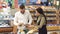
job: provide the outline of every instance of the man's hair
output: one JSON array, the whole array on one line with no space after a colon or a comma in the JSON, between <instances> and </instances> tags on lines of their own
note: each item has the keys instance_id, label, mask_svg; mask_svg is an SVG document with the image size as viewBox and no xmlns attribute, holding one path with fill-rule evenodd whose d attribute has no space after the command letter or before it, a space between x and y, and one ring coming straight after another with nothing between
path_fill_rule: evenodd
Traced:
<instances>
[{"instance_id":1,"label":"man's hair","mask_svg":"<svg viewBox=\"0 0 60 34\"><path fill-rule=\"evenodd\" d=\"M19 7L20 9L24 9L25 7L22 3Z\"/></svg>"}]
</instances>

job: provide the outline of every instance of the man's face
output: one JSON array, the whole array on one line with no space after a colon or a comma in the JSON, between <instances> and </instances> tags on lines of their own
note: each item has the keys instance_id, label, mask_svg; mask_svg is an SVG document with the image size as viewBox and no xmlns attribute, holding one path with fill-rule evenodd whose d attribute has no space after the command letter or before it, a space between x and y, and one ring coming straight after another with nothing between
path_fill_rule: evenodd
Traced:
<instances>
[{"instance_id":1,"label":"man's face","mask_svg":"<svg viewBox=\"0 0 60 34\"><path fill-rule=\"evenodd\" d=\"M25 13L25 9L20 9L20 11L23 15Z\"/></svg>"}]
</instances>

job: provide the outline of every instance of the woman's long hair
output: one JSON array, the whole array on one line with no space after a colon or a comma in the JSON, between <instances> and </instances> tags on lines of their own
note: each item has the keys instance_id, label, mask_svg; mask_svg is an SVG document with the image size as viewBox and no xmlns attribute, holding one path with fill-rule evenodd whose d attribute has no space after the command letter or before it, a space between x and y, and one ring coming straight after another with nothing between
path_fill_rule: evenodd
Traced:
<instances>
[{"instance_id":1,"label":"woman's long hair","mask_svg":"<svg viewBox=\"0 0 60 34\"><path fill-rule=\"evenodd\" d=\"M43 9L39 7L39 8L36 9L38 13L42 14L45 18L45 19L47 25L47 20L45 15Z\"/></svg>"}]
</instances>

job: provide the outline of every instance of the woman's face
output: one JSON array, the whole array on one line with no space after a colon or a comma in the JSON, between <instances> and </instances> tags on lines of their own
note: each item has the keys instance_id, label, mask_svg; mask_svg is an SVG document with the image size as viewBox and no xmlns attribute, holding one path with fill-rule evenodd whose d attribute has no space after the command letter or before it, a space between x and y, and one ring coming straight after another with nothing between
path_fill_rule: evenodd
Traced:
<instances>
[{"instance_id":1,"label":"woman's face","mask_svg":"<svg viewBox=\"0 0 60 34\"><path fill-rule=\"evenodd\" d=\"M36 10L36 16L39 16L40 14L40 12L39 14Z\"/></svg>"}]
</instances>

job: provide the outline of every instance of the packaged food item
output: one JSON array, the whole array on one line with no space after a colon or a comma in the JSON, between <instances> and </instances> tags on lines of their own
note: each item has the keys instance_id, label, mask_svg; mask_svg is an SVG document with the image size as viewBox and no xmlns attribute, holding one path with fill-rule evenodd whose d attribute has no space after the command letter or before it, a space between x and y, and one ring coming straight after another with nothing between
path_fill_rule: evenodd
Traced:
<instances>
[{"instance_id":1,"label":"packaged food item","mask_svg":"<svg viewBox=\"0 0 60 34\"><path fill-rule=\"evenodd\" d=\"M23 31L18 34L25 34L25 32Z\"/></svg>"},{"instance_id":2,"label":"packaged food item","mask_svg":"<svg viewBox=\"0 0 60 34\"><path fill-rule=\"evenodd\" d=\"M49 33L52 34L59 34L56 32L51 32L53 33Z\"/></svg>"},{"instance_id":3,"label":"packaged food item","mask_svg":"<svg viewBox=\"0 0 60 34\"><path fill-rule=\"evenodd\" d=\"M17 34L25 34L25 32L21 29L20 29Z\"/></svg>"}]
</instances>

